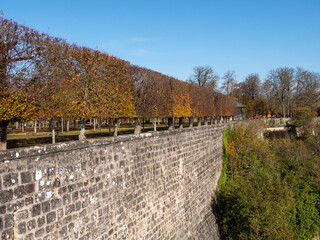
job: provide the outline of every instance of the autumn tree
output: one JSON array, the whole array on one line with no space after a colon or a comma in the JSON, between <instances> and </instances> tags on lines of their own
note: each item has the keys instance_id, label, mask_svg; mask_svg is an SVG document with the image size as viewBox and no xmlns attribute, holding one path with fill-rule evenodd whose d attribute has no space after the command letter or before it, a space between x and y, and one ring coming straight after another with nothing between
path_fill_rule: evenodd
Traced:
<instances>
[{"instance_id":1,"label":"autumn tree","mask_svg":"<svg viewBox=\"0 0 320 240\"><path fill-rule=\"evenodd\" d=\"M26 121L31 118L33 110L32 99L33 101L32 89L38 80L34 76L34 64L33 60L36 54L35 47L35 40L38 33L11 20L8 20L0 17L0 95L1 103L0 107L1 143L0 149L2 150L6 149L6 145L7 127L10 121Z\"/></svg>"},{"instance_id":2,"label":"autumn tree","mask_svg":"<svg viewBox=\"0 0 320 240\"><path fill-rule=\"evenodd\" d=\"M41 60L39 64L37 64L37 74L41 77L41 81L37 86L38 92L35 105L36 107L36 113L34 116L35 119L43 119L51 121L52 135L52 143L55 143L55 126L59 119L66 117L70 117L72 112L71 98L73 90L68 80L72 74L72 66L73 62L70 53L70 46L63 40L46 36L45 40L42 45Z\"/></svg>"}]
</instances>

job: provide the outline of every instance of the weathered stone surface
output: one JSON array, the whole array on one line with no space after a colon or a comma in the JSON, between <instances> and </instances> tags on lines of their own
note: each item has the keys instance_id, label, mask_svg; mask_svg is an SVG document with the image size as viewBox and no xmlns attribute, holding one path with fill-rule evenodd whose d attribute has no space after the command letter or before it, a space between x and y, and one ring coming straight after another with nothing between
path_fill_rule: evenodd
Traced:
<instances>
[{"instance_id":1,"label":"weathered stone surface","mask_svg":"<svg viewBox=\"0 0 320 240\"><path fill-rule=\"evenodd\" d=\"M211 210L211 202L214 196L221 168L222 158L222 136L223 126L213 125L159 132L83 141L77 141L45 146L0 151L0 239L209 239L219 239L214 216Z\"/></svg>"},{"instance_id":2,"label":"weathered stone surface","mask_svg":"<svg viewBox=\"0 0 320 240\"><path fill-rule=\"evenodd\" d=\"M11 174L7 174L3 176L3 183L4 187L8 187L18 184L18 174L14 173L9 173Z\"/></svg>"},{"instance_id":3,"label":"weathered stone surface","mask_svg":"<svg viewBox=\"0 0 320 240\"><path fill-rule=\"evenodd\" d=\"M22 184L29 183L32 181L31 173L29 172L23 172L20 174L21 178L21 182Z\"/></svg>"},{"instance_id":4,"label":"weathered stone surface","mask_svg":"<svg viewBox=\"0 0 320 240\"><path fill-rule=\"evenodd\" d=\"M18 225L18 233L21 234L25 234L26 232L26 223L24 222L20 223Z\"/></svg>"},{"instance_id":5,"label":"weathered stone surface","mask_svg":"<svg viewBox=\"0 0 320 240\"><path fill-rule=\"evenodd\" d=\"M56 220L56 212L50 212L50 213L46 215L47 223L48 224Z\"/></svg>"},{"instance_id":6,"label":"weathered stone surface","mask_svg":"<svg viewBox=\"0 0 320 240\"><path fill-rule=\"evenodd\" d=\"M10 190L0 191L0 203L3 203L1 204L9 202L13 199L13 191L11 188Z\"/></svg>"},{"instance_id":7,"label":"weathered stone surface","mask_svg":"<svg viewBox=\"0 0 320 240\"><path fill-rule=\"evenodd\" d=\"M41 205L39 204L37 204L33 206L32 209L32 217L34 217L40 215L41 211Z\"/></svg>"}]
</instances>

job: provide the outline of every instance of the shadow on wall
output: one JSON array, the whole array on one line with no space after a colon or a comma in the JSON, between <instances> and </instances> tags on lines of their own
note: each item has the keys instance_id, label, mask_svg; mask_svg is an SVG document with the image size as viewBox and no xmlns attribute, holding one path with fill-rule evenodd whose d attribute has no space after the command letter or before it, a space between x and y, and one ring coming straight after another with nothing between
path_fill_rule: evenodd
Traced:
<instances>
[{"instance_id":1,"label":"shadow on wall","mask_svg":"<svg viewBox=\"0 0 320 240\"><path fill-rule=\"evenodd\" d=\"M218 226L219 233L220 237L220 240L228 240L227 235L225 231L223 223L222 214L220 212L216 198L217 197L213 197L212 199L211 206L212 212L215 216L216 222L216 226Z\"/></svg>"}]
</instances>

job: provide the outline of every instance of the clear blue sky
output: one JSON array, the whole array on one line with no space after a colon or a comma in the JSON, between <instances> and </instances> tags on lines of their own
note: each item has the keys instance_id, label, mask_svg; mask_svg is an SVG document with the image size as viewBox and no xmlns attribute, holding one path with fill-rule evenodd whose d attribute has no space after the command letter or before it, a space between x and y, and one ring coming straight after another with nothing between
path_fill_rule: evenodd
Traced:
<instances>
[{"instance_id":1,"label":"clear blue sky","mask_svg":"<svg viewBox=\"0 0 320 240\"><path fill-rule=\"evenodd\" d=\"M259 73L263 79L270 69L284 66L293 67L299 66L312 71L320 72L320 0L189 0L163 0L159 1L125 0L85 1L57 0L53 1L39 0L28 1L24 0L0 0L0 9L4 10L4 18L11 18L18 22L32 27L42 32L82 45L96 49L103 50L110 54L129 61L133 64L145 67L185 80L189 77L194 66L209 65L221 76L228 70L236 70L237 81L242 81L249 73Z\"/></svg>"}]
</instances>

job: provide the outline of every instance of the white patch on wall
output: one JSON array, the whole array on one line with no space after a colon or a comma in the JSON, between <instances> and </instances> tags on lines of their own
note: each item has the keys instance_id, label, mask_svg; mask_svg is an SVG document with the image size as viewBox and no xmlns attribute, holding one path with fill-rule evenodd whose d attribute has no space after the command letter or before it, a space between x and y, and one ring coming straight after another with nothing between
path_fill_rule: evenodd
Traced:
<instances>
[{"instance_id":1,"label":"white patch on wall","mask_svg":"<svg viewBox=\"0 0 320 240\"><path fill-rule=\"evenodd\" d=\"M46 195L47 199L51 198L54 194L52 191L50 191L46 193Z\"/></svg>"},{"instance_id":2,"label":"white patch on wall","mask_svg":"<svg viewBox=\"0 0 320 240\"><path fill-rule=\"evenodd\" d=\"M19 157L19 153L17 151L16 154L15 154L17 158Z\"/></svg>"},{"instance_id":3,"label":"white patch on wall","mask_svg":"<svg viewBox=\"0 0 320 240\"><path fill-rule=\"evenodd\" d=\"M36 170L35 176L35 180L40 180L42 177L42 171L40 170Z\"/></svg>"}]
</instances>

